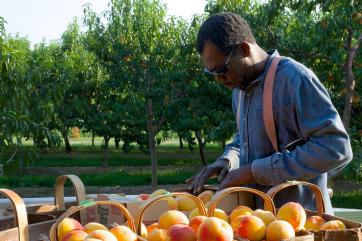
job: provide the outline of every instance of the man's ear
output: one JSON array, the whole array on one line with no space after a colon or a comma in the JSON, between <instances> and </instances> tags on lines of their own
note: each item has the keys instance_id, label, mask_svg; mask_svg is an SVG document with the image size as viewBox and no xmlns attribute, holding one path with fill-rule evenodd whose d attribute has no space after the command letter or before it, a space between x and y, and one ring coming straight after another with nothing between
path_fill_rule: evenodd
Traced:
<instances>
[{"instance_id":1,"label":"man's ear","mask_svg":"<svg viewBox=\"0 0 362 241\"><path fill-rule=\"evenodd\" d=\"M250 56L251 48L250 44L244 41L240 43L239 46L242 51L243 58L244 57L248 57Z\"/></svg>"}]
</instances>

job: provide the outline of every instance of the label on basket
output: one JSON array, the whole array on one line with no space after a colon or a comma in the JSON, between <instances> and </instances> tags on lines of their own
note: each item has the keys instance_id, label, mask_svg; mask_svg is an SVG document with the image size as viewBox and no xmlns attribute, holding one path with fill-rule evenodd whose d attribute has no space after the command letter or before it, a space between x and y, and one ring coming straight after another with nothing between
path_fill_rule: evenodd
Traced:
<instances>
[{"instance_id":1,"label":"label on basket","mask_svg":"<svg viewBox=\"0 0 362 241\"><path fill-rule=\"evenodd\" d=\"M81 205L79 206L88 207L96 205L94 204L96 203L92 200L84 200L79 203Z\"/></svg>"}]
</instances>

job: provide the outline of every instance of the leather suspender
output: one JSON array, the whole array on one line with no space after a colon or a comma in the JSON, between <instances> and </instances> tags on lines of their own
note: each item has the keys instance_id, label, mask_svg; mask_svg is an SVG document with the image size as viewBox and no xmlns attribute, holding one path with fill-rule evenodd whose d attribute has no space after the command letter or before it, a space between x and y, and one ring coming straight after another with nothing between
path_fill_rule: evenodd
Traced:
<instances>
[{"instance_id":1,"label":"leather suspender","mask_svg":"<svg viewBox=\"0 0 362 241\"><path fill-rule=\"evenodd\" d=\"M265 129L266 127L267 134L272 144L275 151L278 152L279 148L278 147L274 120L273 113L272 99L274 82L277 67L282 57L280 56L274 56L265 78L263 94L263 118ZM239 91L238 100L237 113L236 117L237 121L238 129L240 129L240 106L242 94L241 90Z\"/></svg>"}]
</instances>

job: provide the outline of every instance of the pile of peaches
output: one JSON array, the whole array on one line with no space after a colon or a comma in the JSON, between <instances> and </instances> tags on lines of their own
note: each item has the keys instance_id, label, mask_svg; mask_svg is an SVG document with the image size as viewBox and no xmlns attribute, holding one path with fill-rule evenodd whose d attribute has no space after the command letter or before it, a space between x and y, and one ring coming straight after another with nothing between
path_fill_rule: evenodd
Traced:
<instances>
[{"instance_id":1,"label":"pile of peaches","mask_svg":"<svg viewBox=\"0 0 362 241\"><path fill-rule=\"evenodd\" d=\"M197 207L193 200L187 197L180 196L175 198L171 197L165 197L170 209L161 214L158 221L146 226L142 223L140 236L149 241L232 241L238 237L253 241L263 240L270 241L276 241L293 238L299 230L305 230L313 231L326 230L332 230L346 229L346 227L340 220L326 221L318 216L311 216L307 218L305 210L299 203L289 202L283 205L278 211L276 216L271 212L259 209L253 210L246 206L238 206L229 215L221 209L214 209L214 217L210 217L200 216ZM137 241L137 235L132 232L126 225L114 225L109 229L102 225L97 223L88 223L84 227L76 220L70 218L66 218L58 225L58 241ZM205 191L198 196L207 208L208 204L214 193L211 191ZM158 190L150 195L146 194L140 194L139 198L143 200L167 193L167 190ZM188 217L184 211L188 211Z\"/></svg>"}]
</instances>

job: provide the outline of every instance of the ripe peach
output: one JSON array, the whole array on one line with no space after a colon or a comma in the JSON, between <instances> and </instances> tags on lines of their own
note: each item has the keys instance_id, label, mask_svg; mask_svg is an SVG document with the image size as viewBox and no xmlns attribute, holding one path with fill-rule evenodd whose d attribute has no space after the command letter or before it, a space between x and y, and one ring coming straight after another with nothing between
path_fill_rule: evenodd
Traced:
<instances>
[{"instance_id":1,"label":"ripe peach","mask_svg":"<svg viewBox=\"0 0 362 241\"><path fill-rule=\"evenodd\" d=\"M192 228L187 225L183 224L177 224L170 227L167 234L168 236L168 237L167 241L196 241L197 239L196 233L195 232Z\"/></svg>"},{"instance_id":2,"label":"ripe peach","mask_svg":"<svg viewBox=\"0 0 362 241\"><path fill-rule=\"evenodd\" d=\"M266 227L263 221L258 217L251 215L241 215L243 216L239 216L235 219L233 221L232 227L235 234L243 238L248 239L252 241L257 241L261 240L265 237Z\"/></svg>"},{"instance_id":3,"label":"ripe peach","mask_svg":"<svg viewBox=\"0 0 362 241\"><path fill-rule=\"evenodd\" d=\"M82 230L74 230L70 232L66 235L64 237L61 241L83 241L88 234L89 233L87 233Z\"/></svg>"},{"instance_id":4,"label":"ripe peach","mask_svg":"<svg viewBox=\"0 0 362 241\"><path fill-rule=\"evenodd\" d=\"M189 221L190 220L195 217L200 215L198 208L193 209L190 213L188 219L189 217ZM207 208L206 211L207 213Z\"/></svg>"},{"instance_id":5,"label":"ripe peach","mask_svg":"<svg viewBox=\"0 0 362 241\"><path fill-rule=\"evenodd\" d=\"M159 228L168 230L172 225L177 224L183 224L188 225L189 221L185 214L179 211L175 210L169 210L161 214L161 215L159 219Z\"/></svg>"},{"instance_id":6,"label":"ripe peach","mask_svg":"<svg viewBox=\"0 0 362 241\"><path fill-rule=\"evenodd\" d=\"M58 239L61 240L70 232L74 230L83 230L83 226L76 220L71 218L64 218L59 224L57 229Z\"/></svg>"},{"instance_id":7,"label":"ripe peach","mask_svg":"<svg viewBox=\"0 0 362 241\"><path fill-rule=\"evenodd\" d=\"M230 217L230 224L237 216L244 215L250 215L253 211L252 209L246 206L238 206L231 212Z\"/></svg>"},{"instance_id":8,"label":"ripe peach","mask_svg":"<svg viewBox=\"0 0 362 241\"><path fill-rule=\"evenodd\" d=\"M139 194L137 197L143 201L148 199L150 196L149 194Z\"/></svg>"},{"instance_id":9,"label":"ripe peach","mask_svg":"<svg viewBox=\"0 0 362 241\"><path fill-rule=\"evenodd\" d=\"M153 223L147 226L147 233L149 234L153 229L158 228L158 223L156 222L157 223Z\"/></svg>"},{"instance_id":10,"label":"ripe peach","mask_svg":"<svg viewBox=\"0 0 362 241\"><path fill-rule=\"evenodd\" d=\"M195 232L197 234L199 226L200 226L203 221L207 219L207 217L203 216L196 216L191 219L190 220L189 225Z\"/></svg>"},{"instance_id":11,"label":"ripe peach","mask_svg":"<svg viewBox=\"0 0 362 241\"><path fill-rule=\"evenodd\" d=\"M319 231L322 226L325 222L325 220L319 216L311 216L306 219L306 222L304 226L307 230L311 230L316 232Z\"/></svg>"},{"instance_id":12,"label":"ripe peach","mask_svg":"<svg viewBox=\"0 0 362 241\"><path fill-rule=\"evenodd\" d=\"M137 241L137 239L138 239L136 234L132 232L132 231L129 227L121 225L118 225L110 229L110 232L116 237L118 241Z\"/></svg>"},{"instance_id":13,"label":"ripe peach","mask_svg":"<svg viewBox=\"0 0 362 241\"><path fill-rule=\"evenodd\" d=\"M165 194L169 193L167 190L163 189L157 189L159 190L155 190L151 195L152 198L155 197Z\"/></svg>"},{"instance_id":14,"label":"ripe peach","mask_svg":"<svg viewBox=\"0 0 362 241\"><path fill-rule=\"evenodd\" d=\"M95 222L90 222L85 225L83 230L87 233L91 233L92 231L99 230L104 230L108 231L108 229L103 225L99 223Z\"/></svg>"},{"instance_id":15,"label":"ripe peach","mask_svg":"<svg viewBox=\"0 0 362 241\"><path fill-rule=\"evenodd\" d=\"M207 190L203 192L198 195L197 197L205 204L211 200L214 194L214 192L210 190Z\"/></svg>"},{"instance_id":16,"label":"ripe peach","mask_svg":"<svg viewBox=\"0 0 362 241\"><path fill-rule=\"evenodd\" d=\"M275 220L268 225L266 231L266 241L278 241L286 239L294 238L295 236L295 232L293 226L289 223L285 221L281 220Z\"/></svg>"},{"instance_id":17,"label":"ripe peach","mask_svg":"<svg viewBox=\"0 0 362 241\"><path fill-rule=\"evenodd\" d=\"M276 220L276 218L274 214L272 212L263 210L262 209L258 209L254 211L253 210L252 215L258 217L263 221L266 226L268 226L271 222Z\"/></svg>"},{"instance_id":18,"label":"ripe peach","mask_svg":"<svg viewBox=\"0 0 362 241\"><path fill-rule=\"evenodd\" d=\"M175 197L178 204L178 209L181 211L191 211L197 207L195 202L191 198L184 196Z\"/></svg>"},{"instance_id":19,"label":"ripe peach","mask_svg":"<svg viewBox=\"0 0 362 241\"><path fill-rule=\"evenodd\" d=\"M167 234L167 230L163 229L160 229L156 228L152 230L148 235L148 241L166 241L168 237Z\"/></svg>"},{"instance_id":20,"label":"ripe peach","mask_svg":"<svg viewBox=\"0 0 362 241\"><path fill-rule=\"evenodd\" d=\"M298 203L292 202L288 202L283 205L279 210L277 214L277 219L279 220L283 220L289 222L293 227L295 231L296 231L303 228L306 221L306 213L303 207Z\"/></svg>"},{"instance_id":21,"label":"ripe peach","mask_svg":"<svg viewBox=\"0 0 362 241\"><path fill-rule=\"evenodd\" d=\"M328 221L323 224L320 229L321 230L341 230L346 229L346 227L344 223L338 220L331 220L333 221Z\"/></svg>"},{"instance_id":22,"label":"ripe peach","mask_svg":"<svg viewBox=\"0 0 362 241\"><path fill-rule=\"evenodd\" d=\"M229 223L229 218L227 214L223 210L219 209L216 208L214 211L214 217L216 217L220 219L225 221L225 222Z\"/></svg>"},{"instance_id":23,"label":"ripe peach","mask_svg":"<svg viewBox=\"0 0 362 241\"><path fill-rule=\"evenodd\" d=\"M167 197L164 199L168 201L167 202L169 209L173 210L177 210L178 206L178 203L175 198L171 197Z\"/></svg>"},{"instance_id":24,"label":"ripe peach","mask_svg":"<svg viewBox=\"0 0 362 241\"><path fill-rule=\"evenodd\" d=\"M214 217L209 217L211 218L206 218L201 224L198 231L197 235L198 241L232 241L233 239L233 231L230 225L226 222L218 218Z\"/></svg>"},{"instance_id":25,"label":"ripe peach","mask_svg":"<svg viewBox=\"0 0 362 241\"><path fill-rule=\"evenodd\" d=\"M117 241L117 239L111 232L104 230L95 230L87 235L86 239L93 238L98 239L102 241Z\"/></svg>"}]
</instances>

